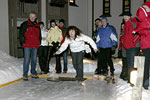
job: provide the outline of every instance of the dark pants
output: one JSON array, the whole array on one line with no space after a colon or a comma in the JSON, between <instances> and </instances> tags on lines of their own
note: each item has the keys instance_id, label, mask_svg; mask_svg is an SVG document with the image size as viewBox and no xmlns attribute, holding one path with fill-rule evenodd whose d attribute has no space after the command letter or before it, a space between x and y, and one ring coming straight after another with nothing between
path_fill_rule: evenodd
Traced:
<instances>
[{"instance_id":1,"label":"dark pants","mask_svg":"<svg viewBox=\"0 0 150 100\"><path fill-rule=\"evenodd\" d=\"M108 70L108 64L110 67L110 72L114 72L115 69L114 68L112 60L112 52L111 48L98 48L100 52L99 55L99 59L102 61L97 62L100 64L100 68L104 71L102 72L107 72Z\"/></svg>"},{"instance_id":2,"label":"dark pants","mask_svg":"<svg viewBox=\"0 0 150 100\"><path fill-rule=\"evenodd\" d=\"M149 85L149 76L150 62L150 49L146 49L142 50L143 52L143 56L145 56L145 60L144 73L143 86L144 87L146 87L146 89Z\"/></svg>"},{"instance_id":3,"label":"dark pants","mask_svg":"<svg viewBox=\"0 0 150 100\"><path fill-rule=\"evenodd\" d=\"M51 59L54 55L54 54L57 50L56 47L52 46L49 47L48 56L48 64L47 62L48 66ZM55 55L56 59L56 68L55 66L56 73L61 73L61 66L60 55Z\"/></svg>"},{"instance_id":4,"label":"dark pants","mask_svg":"<svg viewBox=\"0 0 150 100\"><path fill-rule=\"evenodd\" d=\"M83 62L84 52L82 51L80 52L74 52L76 53L72 52L71 53L73 65L74 69L75 67L76 72L77 76L76 74L76 78L81 79L83 79L83 75L84 77L83 72Z\"/></svg>"},{"instance_id":5,"label":"dark pants","mask_svg":"<svg viewBox=\"0 0 150 100\"><path fill-rule=\"evenodd\" d=\"M47 63L48 59L47 61L48 57L48 48L50 47L46 46L40 46L38 49L39 63L41 71L46 72L46 73L49 72L49 66L47 66Z\"/></svg>"},{"instance_id":6,"label":"dark pants","mask_svg":"<svg viewBox=\"0 0 150 100\"><path fill-rule=\"evenodd\" d=\"M101 58L97 57L97 67L95 71L95 73L101 74L102 67L100 65L100 59Z\"/></svg>"},{"instance_id":7,"label":"dark pants","mask_svg":"<svg viewBox=\"0 0 150 100\"><path fill-rule=\"evenodd\" d=\"M23 76L26 77L28 76L29 66L30 58L31 60L31 73L32 75L36 75L37 74L36 69L36 63L37 49L35 48L24 48L24 57L23 70Z\"/></svg>"},{"instance_id":8,"label":"dark pants","mask_svg":"<svg viewBox=\"0 0 150 100\"><path fill-rule=\"evenodd\" d=\"M130 80L130 73L132 69L133 67L134 69L134 56L138 56L140 49L141 48L131 48L127 49L127 50L126 54L127 52L127 56L128 70L128 80Z\"/></svg>"},{"instance_id":9,"label":"dark pants","mask_svg":"<svg viewBox=\"0 0 150 100\"><path fill-rule=\"evenodd\" d=\"M128 66L127 59L126 57L122 57L122 61L123 65L122 67L122 71L120 75L120 77L125 79L126 78L128 77L128 68L127 64Z\"/></svg>"},{"instance_id":10,"label":"dark pants","mask_svg":"<svg viewBox=\"0 0 150 100\"><path fill-rule=\"evenodd\" d=\"M67 55L68 57L68 49L64 51L63 54L64 67L63 71L67 71L68 70L67 66L68 62Z\"/></svg>"}]
</instances>

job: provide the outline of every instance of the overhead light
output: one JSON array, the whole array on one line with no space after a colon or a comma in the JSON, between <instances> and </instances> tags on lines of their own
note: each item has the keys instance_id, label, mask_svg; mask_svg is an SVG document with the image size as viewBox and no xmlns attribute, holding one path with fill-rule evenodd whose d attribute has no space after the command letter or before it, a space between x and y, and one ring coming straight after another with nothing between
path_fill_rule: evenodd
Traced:
<instances>
[{"instance_id":1,"label":"overhead light","mask_svg":"<svg viewBox=\"0 0 150 100\"><path fill-rule=\"evenodd\" d=\"M75 2L75 0L69 0L70 7L71 6L79 7Z\"/></svg>"},{"instance_id":2,"label":"overhead light","mask_svg":"<svg viewBox=\"0 0 150 100\"><path fill-rule=\"evenodd\" d=\"M74 0L70 0L70 3L74 3L76 1Z\"/></svg>"}]
</instances>

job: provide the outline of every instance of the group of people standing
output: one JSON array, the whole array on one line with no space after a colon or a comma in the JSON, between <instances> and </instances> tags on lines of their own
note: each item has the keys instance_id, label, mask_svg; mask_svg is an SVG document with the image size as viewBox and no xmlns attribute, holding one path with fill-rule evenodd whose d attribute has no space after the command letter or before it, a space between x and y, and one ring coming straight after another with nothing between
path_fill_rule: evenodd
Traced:
<instances>
[{"instance_id":1,"label":"group of people standing","mask_svg":"<svg viewBox=\"0 0 150 100\"><path fill-rule=\"evenodd\" d=\"M47 74L49 71L49 63L52 57L55 56L56 58L56 68L55 66L56 73L60 73L62 72L60 59L61 55L59 54L62 54L64 59L64 67L63 72L66 73L67 73L67 60L68 52L67 48L69 47L71 51L71 55L73 63L73 67L75 68L77 74L75 78L75 79L79 81L83 81L84 80L83 69L83 62L85 47L85 42L89 43L96 53L97 51L97 47L94 41L89 37L83 34L81 30L75 26L70 26L66 29L64 25L64 20L62 19L59 20L59 25L58 27L55 21L56 20L51 20L50 23L50 29L48 30L47 31L44 27L44 23L42 22L37 22L36 17L36 13L32 12L29 15L29 19L23 23L22 22L21 27L19 35L20 42L24 50L24 54L23 73L23 78L26 82L28 79L29 63L31 58L31 72L32 78L36 78L34 79L40 78L37 76L36 67L36 62L37 54L38 52L39 60L39 64L41 69L41 73L43 74Z\"/></svg>"},{"instance_id":2,"label":"group of people standing","mask_svg":"<svg viewBox=\"0 0 150 100\"><path fill-rule=\"evenodd\" d=\"M86 50L85 46L85 42L91 45L95 53L97 53L97 69L95 70L95 74L108 75L109 70L108 65L110 68L110 72L113 77L115 68L114 67L112 59L112 55L114 54L118 44L118 38L116 30L113 26L108 23L108 19L105 17L99 18L95 20L96 25L95 34L92 35L93 40L89 37L83 34L81 30L75 26L70 26L67 28L65 28L63 19L59 20L59 26L57 26L55 20L50 20L50 29L48 30L44 28L44 22L36 22L36 15L33 11L29 15L29 19L21 25L20 33L19 35L21 44L24 49L23 76L24 80L28 80L28 76L29 64L31 58L31 70L32 78L38 78L36 71L36 57L38 51L39 58L39 62L42 74L45 74L49 72L49 63L53 55L56 57L56 73L60 73L62 72L60 60L60 54L63 53L64 67L63 72L66 73L67 71L67 60L68 52L67 48L69 47L70 49L73 65L75 69L77 74L75 78L80 81L84 80L83 77L83 63L84 51ZM127 12L123 14L123 21L121 25L120 43L118 50L122 52L122 57L123 65L121 76L119 77L129 82L130 78L130 73L134 65L134 56L139 55L140 48L141 49L145 58L144 76L143 85L144 89L148 89L149 83L149 77L150 55L150 46L149 42L150 38L150 2L146 2L138 10L135 18L131 18L131 13Z\"/></svg>"},{"instance_id":3,"label":"group of people standing","mask_svg":"<svg viewBox=\"0 0 150 100\"><path fill-rule=\"evenodd\" d=\"M21 24L20 32L19 33L19 37L22 48L23 46L24 53L23 72L23 78L25 81L28 80L28 75L30 59L31 59L31 70L32 78L40 78L37 76L36 67L37 54L39 58L39 63L41 71L41 74L45 74L49 73L49 63L52 57L55 56L56 58L56 68L55 66L56 73L61 73L62 71L60 59L61 55L54 55L55 53L63 42L64 42L65 38L65 36L64 34L66 30L66 28L64 24L64 20L62 19L59 20L59 25L58 27L55 20L51 20L50 23L50 29L48 30L44 27L44 23L42 22L37 22L36 18L37 20L36 14L35 12L31 12L29 15L29 19ZM67 60L68 50L66 49L63 53L64 67L63 72L66 73L67 73Z\"/></svg>"},{"instance_id":4,"label":"group of people standing","mask_svg":"<svg viewBox=\"0 0 150 100\"><path fill-rule=\"evenodd\" d=\"M132 69L134 66L134 56L138 56L141 49L142 51L142 53L145 58L144 72L143 83L143 87L147 90L149 86L149 76L150 58L150 43L149 45L150 35L150 2L146 2L142 5L143 6L139 8L136 13L136 17L132 18L130 13L124 13L123 18L124 19L121 25L120 43L119 48L122 52L122 56L123 56L122 60L123 62L123 66L122 71L120 77L121 78L128 81L129 83L130 77L130 73Z\"/></svg>"}]
</instances>

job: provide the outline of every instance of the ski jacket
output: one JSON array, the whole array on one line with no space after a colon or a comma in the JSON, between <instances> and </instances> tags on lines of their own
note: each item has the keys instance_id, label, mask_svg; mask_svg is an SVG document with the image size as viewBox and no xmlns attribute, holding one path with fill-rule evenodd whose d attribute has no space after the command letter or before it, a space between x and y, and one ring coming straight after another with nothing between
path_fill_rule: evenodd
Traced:
<instances>
[{"instance_id":1,"label":"ski jacket","mask_svg":"<svg viewBox=\"0 0 150 100\"><path fill-rule=\"evenodd\" d=\"M77 52L84 51L86 49L85 46L85 42L89 43L95 51L95 49L97 49L95 42L89 37L83 34L79 35L81 36L76 36L78 37L74 40L75 39L69 39L66 37L64 42L61 46L59 50L61 51L61 53L65 50L66 50L69 44L71 51L72 52Z\"/></svg>"},{"instance_id":2,"label":"ski jacket","mask_svg":"<svg viewBox=\"0 0 150 100\"><path fill-rule=\"evenodd\" d=\"M56 42L54 43L59 42L60 43L62 41L63 37L62 36L62 32L59 28L58 26L53 27L55 28L52 27L50 28L47 35L47 39L49 43L49 46L53 46L52 43L52 42Z\"/></svg>"},{"instance_id":3,"label":"ski jacket","mask_svg":"<svg viewBox=\"0 0 150 100\"><path fill-rule=\"evenodd\" d=\"M150 42L149 44L150 38L150 17L149 13L146 12L145 8L141 7L140 7L137 12L136 15L139 20L139 23L137 27L134 31L138 32L141 36L141 40L140 45L141 49L145 49L150 48Z\"/></svg>"},{"instance_id":4,"label":"ski jacket","mask_svg":"<svg viewBox=\"0 0 150 100\"><path fill-rule=\"evenodd\" d=\"M41 33L40 28L38 23L34 22L32 22L28 19L29 20L21 24L21 27L19 32L19 36L20 42L23 48L26 48L24 47L29 48L38 48L40 44L41 40Z\"/></svg>"},{"instance_id":5,"label":"ski jacket","mask_svg":"<svg viewBox=\"0 0 150 100\"><path fill-rule=\"evenodd\" d=\"M135 29L138 23L136 19L137 18L132 18L134 19L130 18L129 21L125 22L124 31L124 35L122 37L121 42L125 48L126 49L139 47L140 36L137 34L136 35L132 33L134 29L134 27Z\"/></svg>"},{"instance_id":6,"label":"ski jacket","mask_svg":"<svg viewBox=\"0 0 150 100\"><path fill-rule=\"evenodd\" d=\"M112 29L112 28L108 23L106 27L104 27L102 26L98 31L96 43L97 47L104 48L111 48L113 46L117 46L118 43L116 42L118 41L117 36L117 32L116 34L114 30L116 29Z\"/></svg>"},{"instance_id":7,"label":"ski jacket","mask_svg":"<svg viewBox=\"0 0 150 100\"><path fill-rule=\"evenodd\" d=\"M120 51L122 48L123 47L122 38L124 34L124 26L122 30L121 28L120 34L119 45L118 50Z\"/></svg>"}]
</instances>

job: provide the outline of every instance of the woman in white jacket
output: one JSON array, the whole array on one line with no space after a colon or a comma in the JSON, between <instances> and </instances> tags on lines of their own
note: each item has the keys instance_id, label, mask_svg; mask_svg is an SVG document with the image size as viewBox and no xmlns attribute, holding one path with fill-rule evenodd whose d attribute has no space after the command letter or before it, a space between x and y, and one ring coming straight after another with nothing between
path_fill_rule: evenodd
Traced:
<instances>
[{"instance_id":1,"label":"woman in white jacket","mask_svg":"<svg viewBox=\"0 0 150 100\"><path fill-rule=\"evenodd\" d=\"M77 79L75 80L81 81L85 80L83 78L84 74L83 76L83 61L85 46L85 42L89 43L91 45L95 52L97 52L97 47L94 41L89 37L83 34L82 33L80 29L79 29L75 26L72 26L68 27L68 28L65 35L66 37L65 41L64 42L56 53L57 54L61 54L66 48L67 50L68 45L70 46L72 59L74 68L75 68L76 72L76 74L77 74L75 78Z\"/></svg>"}]
</instances>

